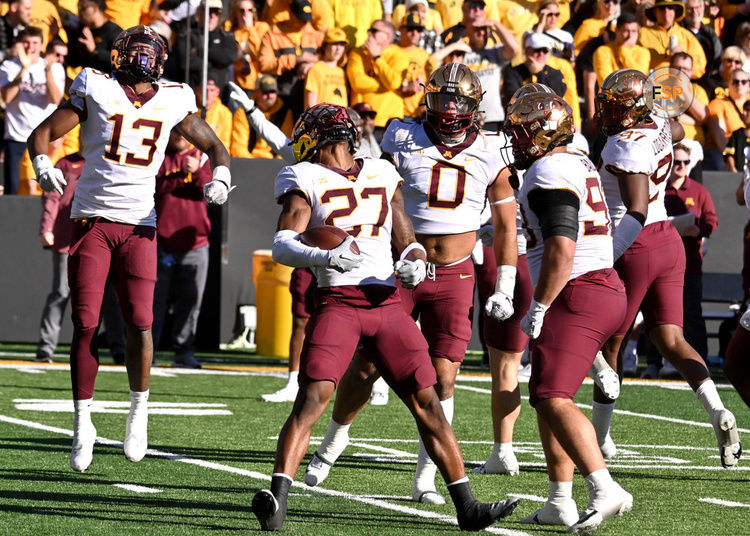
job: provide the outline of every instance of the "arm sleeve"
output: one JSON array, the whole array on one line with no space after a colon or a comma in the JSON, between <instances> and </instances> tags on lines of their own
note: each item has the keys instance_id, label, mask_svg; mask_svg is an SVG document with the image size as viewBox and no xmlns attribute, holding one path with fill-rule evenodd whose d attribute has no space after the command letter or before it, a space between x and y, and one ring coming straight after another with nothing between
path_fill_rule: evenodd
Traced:
<instances>
[{"instance_id":1,"label":"arm sleeve","mask_svg":"<svg viewBox=\"0 0 750 536\"><path fill-rule=\"evenodd\" d=\"M292 141L284 134L280 128L266 118L261 110L257 109L248 115L248 120L252 128L268 143L272 150L281 156L287 164L294 164L296 161L292 146Z\"/></svg>"},{"instance_id":2,"label":"arm sleeve","mask_svg":"<svg viewBox=\"0 0 750 536\"><path fill-rule=\"evenodd\" d=\"M529 192L528 197L529 205L539 221L543 239L555 236L563 236L577 242L578 234L578 224L579 198L569 190L551 190L539 188Z\"/></svg>"}]
</instances>

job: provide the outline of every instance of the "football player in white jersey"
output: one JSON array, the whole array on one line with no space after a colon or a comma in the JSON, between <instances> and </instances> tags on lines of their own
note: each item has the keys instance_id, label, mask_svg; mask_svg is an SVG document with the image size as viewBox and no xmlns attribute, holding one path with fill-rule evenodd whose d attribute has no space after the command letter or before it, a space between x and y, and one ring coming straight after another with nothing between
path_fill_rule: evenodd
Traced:
<instances>
[{"instance_id":1,"label":"football player in white jersey","mask_svg":"<svg viewBox=\"0 0 750 536\"><path fill-rule=\"evenodd\" d=\"M622 371L621 354L624 340L640 307L644 317L644 328L663 356L671 362L688 382L707 411L718 441L722 466L731 467L738 463L742 451L734 415L724 407L703 359L684 339L682 302L685 266L684 247L677 231L667 218L664 195L672 164L672 142L680 140L684 133L678 123L659 116L649 109L646 98L651 88L645 75L634 69L623 69L612 73L603 83L596 101L602 130L609 137L601 155L600 171L608 208L612 218L615 266L625 285L629 306L622 324L603 348L606 359L613 368ZM609 459L617 453L609 432L614 404L595 389L592 419L603 454Z\"/></svg>"},{"instance_id":2,"label":"football player in white jersey","mask_svg":"<svg viewBox=\"0 0 750 536\"><path fill-rule=\"evenodd\" d=\"M396 276L406 288L418 286L426 276L425 248L416 241L411 223L405 213L400 189L402 180L394 166L383 159L354 159L356 129L344 107L321 103L305 111L296 124L293 141L298 163L282 169L276 179L275 196L283 207L272 250L275 261L295 267L311 267L317 278L316 306L306 336L301 358L300 387L291 414L280 432L270 490L259 490L253 498L252 509L264 530L281 530L286 516L288 491L308 446L312 427L324 411L360 342L383 376L412 412L430 453L435 456L456 508L459 526L462 530L480 530L511 513L520 502L517 498L486 505L475 500L470 489L458 443L442 411L435 389L436 375L427 351L427 344L416 325L400 304L400 295L395 286ZM352 234L331 251L308 246L300 242L300 234L310 225L334 225ZM391 255L392 244L400 255L395 276ZM356 237L360 254L353 253L350 246Z\"/></svg>"},{"instance_id":3,"label":"football player in white jersey","mask_svg":"<svg viewBox=\"0 0 750 536\"><path fill-rule=\"evenodd\" d=\"M197 114L192 89L182 84L158 82L167 56L165 42L147 26L137 26L122 32L113 43L111 75L88 68L83 69L70 88L70 101L63 104L33 131L28 144L37 180L45 191L60 190L65 180L47 156L49 143L81 124L81 149L85 162L72 205L71 217L75 220L74 237L70 252L69 271L74 330L71 352L71 371L75 411L73 444L70 461L73 470L84 471L91 465L96 432L90 416L98 364L96 339L105 284L111 267L116 279L119 299L127 326L126 363L130 386L131 406L127 420L124 453L130 461L141 461L147 448L147 405L153 350L151 330L154 287L156 276L156 216L154 206L155 176L162 162L170 133L173 128L210 157L214 179L203 188L208 203L220 204L226 201L230 187L229 154L210 128Z\"/></svg>"},{"instance_id":4,"label":"football player in white jersey","mask_svg":"<svg viewBox=\"0 0 750 536\"><path fill-rule=\"evenodd\" d=\"M385 157L393 161L404 182L402 189L405 209L413 224L417 239L427 252L429 278L416 289L401 288L402 300L407 311L415 318L419 317L422 331L429 344L430 354L439 379L436 389L448 423L452 421L454 409L454 382L471 336L471 314L475 282L471 253L476 243L476 232L480 227L482 210L489 198L495 232L494 243L498 272L494 294L488 299L487 306L498 319L512 316L517 256L515 211L516 205L513 190L502 170L505 166L500 153L500 138L497 134L480 132L474 122L482 94L481 84L475 74L465 65L452 63L441 67L432 74L425 88L427 119L422 123L391 122L381 144ZM356 414L367 402L365 396L377 375L369 363L360 357L342 383L327 434L307 468L306 483L315 485L323 481L348 442L348 429ZM420 440L417 468L413 482L412 497L417 503L444 504L445 500L435 487L436 468Z\"/></svg>"},{"instance_id":5,"label":"football player in white jersey","mask_svg":"<svg viewBox=\"0 0 750 536\"><path fill-rule=\"evenodd\" d=\"M572 110L560 97L544 93L532 93L520 97L509 109L504 129L511 139L515 167L527 170L518 196L527 240L527 258L535 292L529 309L520 326L533 342L531 348L533 365L529 384L530 404L535 408L550 481L550 495L544 507L524 521L531 523L567 525L575 533L592 531L609 517L631 511L633 497L612 480L597 444L593 426L572 401L600 347L621 323L626 303L623 286L612 266L612 241L608 214L596 168L583 153L569 147L574 130ZM590 502L579 517L572 496L572 482L576 466L589 486Z\"/></svg>"}]
</instances>

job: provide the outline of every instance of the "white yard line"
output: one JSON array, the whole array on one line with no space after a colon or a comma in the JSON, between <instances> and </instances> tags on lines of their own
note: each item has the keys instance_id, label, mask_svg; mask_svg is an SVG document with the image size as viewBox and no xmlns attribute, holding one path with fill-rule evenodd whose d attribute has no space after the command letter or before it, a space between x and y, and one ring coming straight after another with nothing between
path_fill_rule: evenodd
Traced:
<instances>
[{"instance_id":1,"label":"white yard line","mask_svg":"<svg viewBox=\"0 0 750 536\"><path fill-rule=\"evenodd\" d=\"M316 487L315 492L321 495L343 498L376 507L424 518L437 520L454 525L458 525L455 517L392 503L368 496L356 495L326 488ZM270 475L242 469L223 464L192 458L154 449L148 449L146 454L155 457L159 457L204 468L235 474L270 483ZM0 421L12 424L72 437L72 430L65 429L3 415L0 415ZM526 532L507 529L494 526L486 529L487 532L509 536L532 536ZM97 437L97 443L109 446L122 447L122 442L99 437ZM292 486L309 492L310 488L301 482L293 481Z\"/></svg>"},{"instance_id":2,"label":"white yard line","mask_svg":"<svg viewBox=\"0 0 750 536\"><path fill-rule=\"evenodd\" d=\"M626 410L614 409L614 413L618 414L663 421L678 424L684 424L688 425L708 428L712 428L711 424L707 422L699 422L651 414L631 412ZM456 384L454 388L485 394L491 394L490 390L486 389ZM592 409L591 405L575 403L579 408L588 409ZM750 433L750 429L744 428L738 428L738 432ZM528 397L523 396L521 399L528 400Z\"/></svg>"},{"instance_id":3,"label":"white yard line","mask_svg":"<svg viewBox=\"0 0 750 536\"><path fill-rule=\"evenodd\" d=\"M119 488L137 493L142 493L153 494L162 493L163 490L130 484L126 484L118 483L113 485L113 487Z\"/></svg>"},{"instance_id":4,"label":"white yard line","mask_svg":"<svg viewBox=\"0 0 750 536\"><path fill-rule=\"evenodd\" d=\"M698 501L708 503L714 504L722 506L733 507L739 507L750 508L750 504L724 500L715 498L699 498Z\"/></svg>"}]
</instances>

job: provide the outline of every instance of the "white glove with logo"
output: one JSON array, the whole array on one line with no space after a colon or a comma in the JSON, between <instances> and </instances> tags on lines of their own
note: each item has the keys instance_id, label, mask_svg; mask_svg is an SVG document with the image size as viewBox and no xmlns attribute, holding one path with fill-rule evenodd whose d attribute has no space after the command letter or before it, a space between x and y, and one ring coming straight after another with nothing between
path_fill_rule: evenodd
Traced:
<instances>
[{"instance_id":1,"label":"white glove with logo","mask_svg":"<svg viewBox=\"0 0 750 536\"><path fill-rule=\"evenodd\" d=\"M541 332L546 311L549 309L549 306L539 303L533 298L532 299L530 309L521 321L521 330L525 333L533 340L538 338Z\"/></svg>"},{"instance_id":2,"label":"white glove with logo","mask_svg":"<svg viewBox=\"0 0 750 536\"><path fill-rule=\"evenodd\" d=\"M36 178L39 183L42 190L49 192L56 190L62 195L63 191L62 186L67 184L62 171L54 166L49 157L45 154L39 154L34 158L32 163Z\"/></svg>"},{"instance_id":3,"label":"white glove with logo","mask_svg":"<svg viewBox=\"0 0 750 536\"><path fill-rule=\"evenodd\" d=\"M203 190L205 199L209 204L220 205L226 203L230 191L236 188L231 186L231 177L230 170L224 166L217 166L213 171L213 177L212 181L205 185Z\"/></svg>"},{"instance_id":4,"label":"white glove with logo","mask_svg":"<svg viewBox=\"0 0 750 536\"><path fill-rule=\"evenodd\" d=\"M478 237L482 242L484 246L491 247L494 242L494 228L490 222L488 224L481 226L477 233Z\"/></svg>"},{"instance_id":5,"label":"white glove with logo","mask_svg":"<svg viewBox=\"0 0 750 536\"><path fill-rule=\"evenodd\" d=\"M245 91L239 86L233 82L229 81L228 84L230 88L230 92L229 97L232 102L236 106L244 109L246 113L251 113L256 107L255 101L249 97Z\"/></svg>"},{"instance_id":6,"label":"white glove with logo","mask_svg":"<svg viewBox=\"0 0 750 536\"><path fill-rule=\"evenodd\" d=\"M363 260L362 254L357 254L351 251L350 246L355 239L349 235L339 246L329 251L328 266L342 273L350 271L359 267Z\"/></svg>"},{"instance_id":7,"label":"white glove with logo","mask_svg":"<svg viewBox=\"0 0 750 536\"><path fill-rule=\"evenodd\" d=\"M516 274L517 270L515 266L501 265L498 270L494 293L489 297L485 305L485 310L487 315L499 321L506 320L514 314L513 300Z\"/></svg>"},{"instance_id":8,"label":"white glove with logo","mask_svg":"<svg viewBox=\"0 0 750 536\"><path fill-rule=\"evenodd\" d=\"M394 268L397 277L401 282L404 287L409 289L414 288L422 282L426 276L426 264L421 258L414 261L404 259L396 262Z\"/></svg>"}]
</instances>

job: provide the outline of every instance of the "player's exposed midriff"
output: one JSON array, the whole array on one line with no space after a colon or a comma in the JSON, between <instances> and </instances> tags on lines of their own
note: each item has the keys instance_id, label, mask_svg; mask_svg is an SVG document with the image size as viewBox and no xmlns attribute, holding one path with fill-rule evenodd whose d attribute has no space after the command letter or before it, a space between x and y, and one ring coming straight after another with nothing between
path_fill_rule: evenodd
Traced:
<instances>
[{"instance_id":1,"label":"player's exposed midriff","mask_svg":"<svg viewBox=\"0 0 750 536\"><path fill-rule=\"evenodd\" d=\"M476 231L469 231L464 233L443 235L433 235L417 234L416 238L425 248L428 261L437 265L445 265L454 263L467 257L472 253L476 243Z\"/></svg>"}]
</instances>

